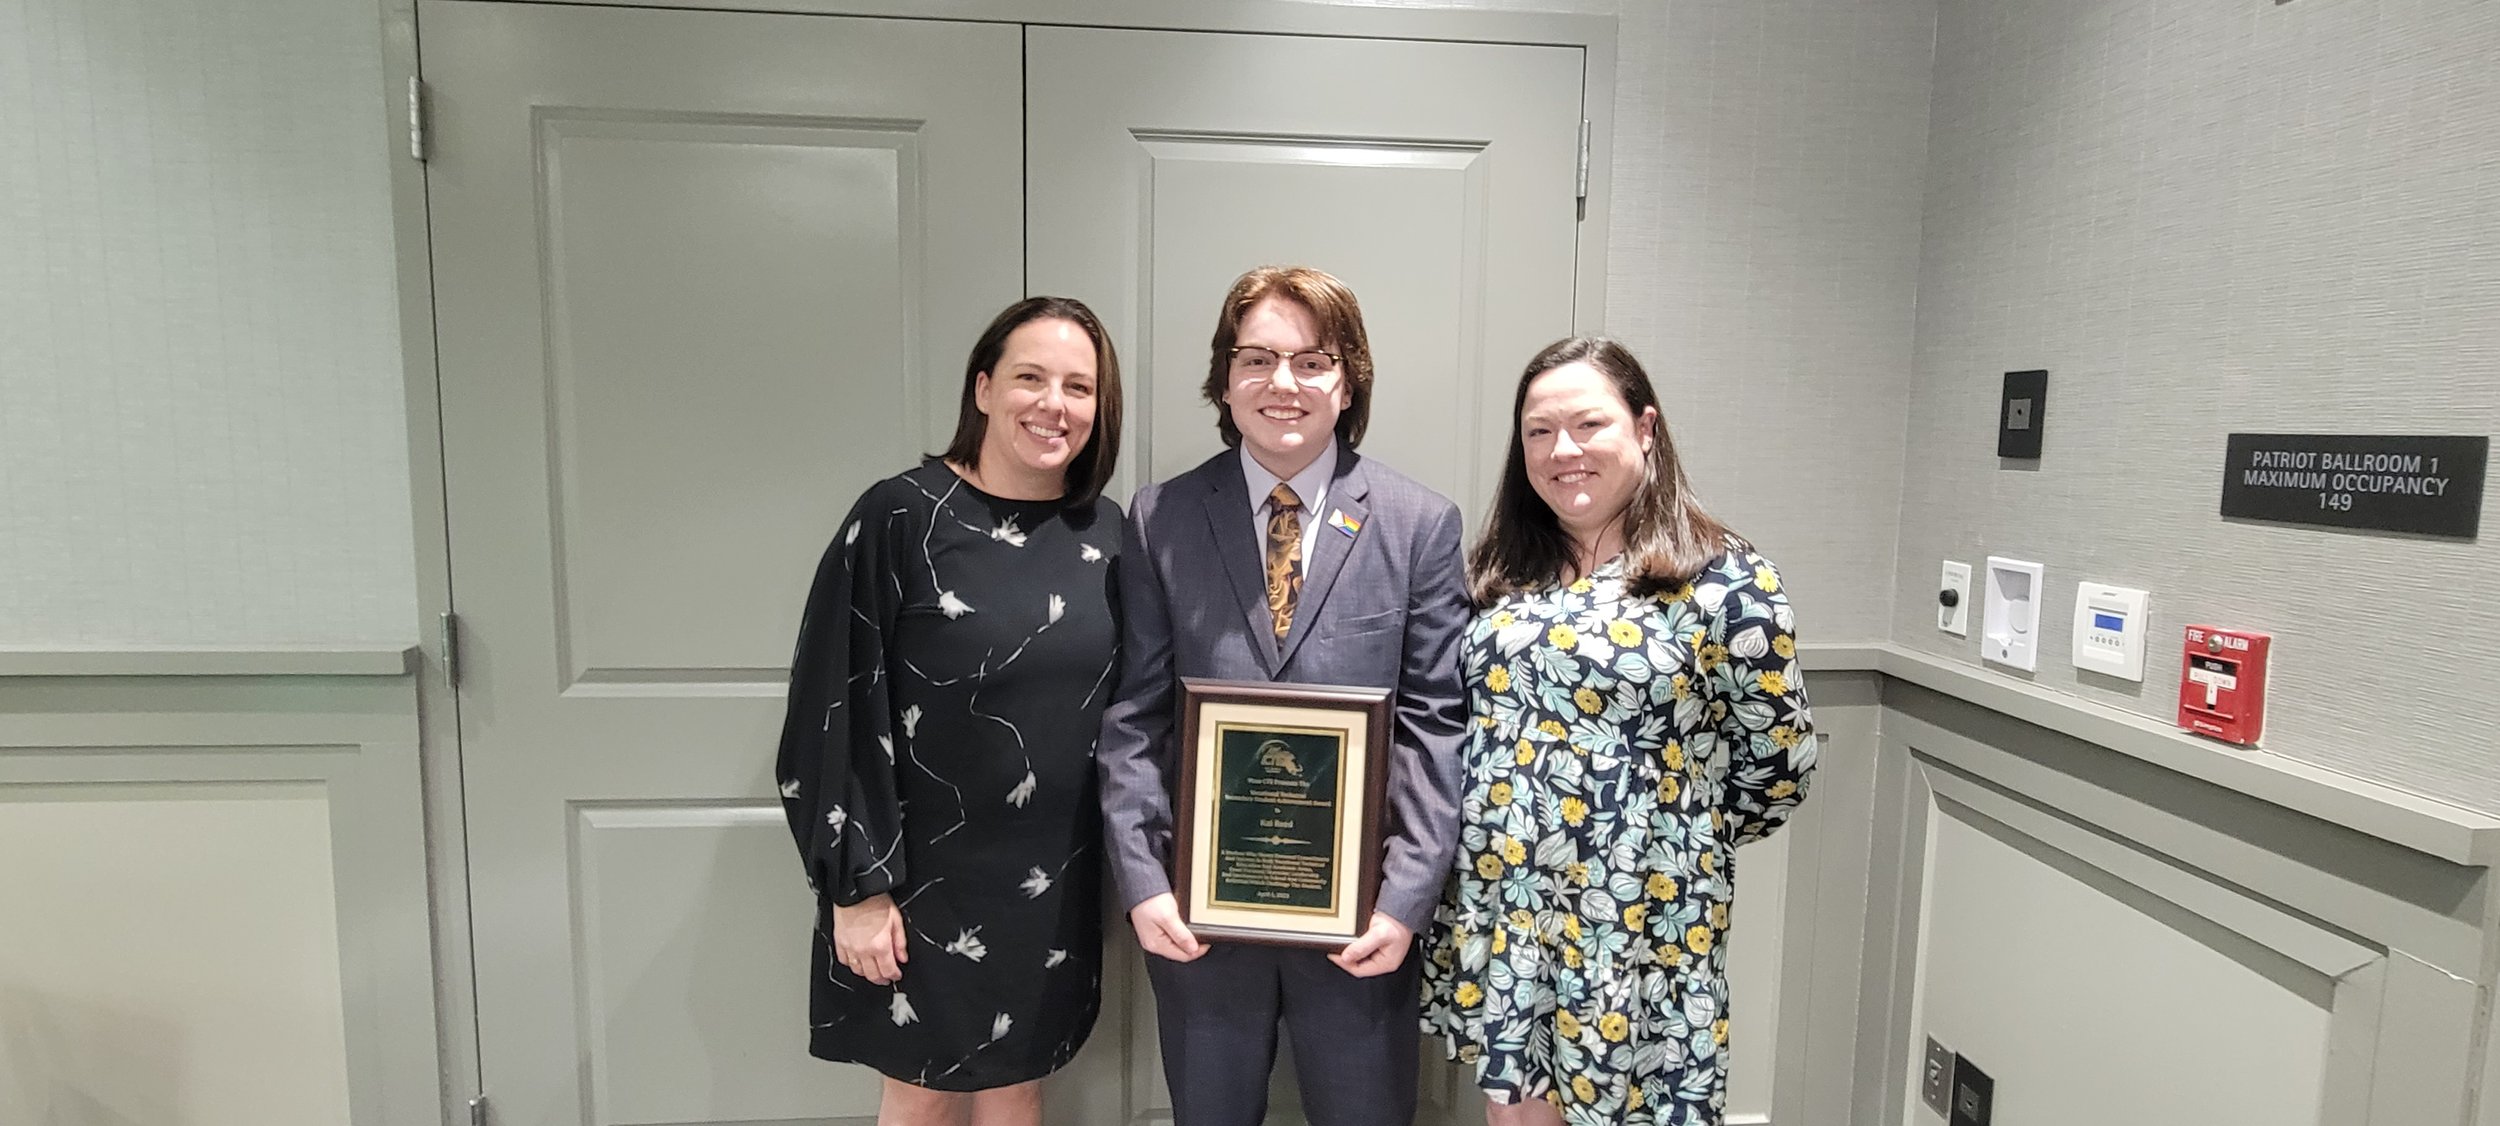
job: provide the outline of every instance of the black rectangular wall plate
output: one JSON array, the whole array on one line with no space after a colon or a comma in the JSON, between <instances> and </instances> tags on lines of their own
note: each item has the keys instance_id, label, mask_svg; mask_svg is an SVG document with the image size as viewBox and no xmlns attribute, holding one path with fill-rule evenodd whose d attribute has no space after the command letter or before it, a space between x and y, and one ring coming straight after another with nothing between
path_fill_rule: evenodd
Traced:
<instances>
[{"instance_id":1,"label":"black rectangular wall plate","mask_svg":"<svg viewBox=\"0 0 2500 1126\"><path fill-rule=\"evenodd\" d=\"M2005 372L1999 416L1997 452L2000 458L2036 460L2042 456L2042 441L2045 413L2046 370Z\"/></svg>"},{"instance_id":2,"label":"black rectangular wall plate","mask_svg":"<svg viewBox=\"0 0 2500 1126\"><path fill-rule=\"evenodd\" d=\"M1952 1085L1952 1107L1949 1116L1949 1126L1989 1126L1992 1113L1993 1080L1957 1052L1954 1057Z\"/></svg>"}]
</instances>

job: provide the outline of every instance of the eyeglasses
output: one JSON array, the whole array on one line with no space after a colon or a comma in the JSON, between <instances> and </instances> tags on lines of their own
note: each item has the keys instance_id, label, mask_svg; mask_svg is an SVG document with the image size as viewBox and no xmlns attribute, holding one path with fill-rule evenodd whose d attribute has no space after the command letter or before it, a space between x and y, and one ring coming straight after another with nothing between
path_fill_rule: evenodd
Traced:
<instances>
[{"instance_id":1,"label":"eyeglasses","mask_svg":"<svg viewBox=\"0 0 2500 1126\"><path fill-rule=\"evenodd\" d=\"M1331 377L1343 359L1339 354L1317 350L1304 351L1282 356L1272 349L1253 346L1237 346L1230 349L1230 366L1238 382L1260 382L1272 379L1280 363L1286 366L1296 382L1306 385L1314 385Z\"/></svg>"}]
</instances>

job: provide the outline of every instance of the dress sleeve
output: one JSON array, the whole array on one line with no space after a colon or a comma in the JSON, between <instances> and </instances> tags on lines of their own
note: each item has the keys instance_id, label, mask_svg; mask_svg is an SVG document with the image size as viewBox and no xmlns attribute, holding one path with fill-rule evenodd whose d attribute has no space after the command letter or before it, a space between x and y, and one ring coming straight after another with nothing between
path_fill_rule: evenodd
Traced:
<instances>
[{"instance_id":1,"label":"dress sleeve","mask_svg":"<svg viewBox=\"0 0 2500 1126\"><path fill-rule=\"evenodd\" d=\"M1747 550L1724 555L1702 580L1726 584L1710 618L1702 659L1715 729L1729 757L1717 811L1726 821L1723 838L1732 846L1760 839L1779 828L1803 799L1817 759L1817 745L1797 659L1793 614L1771 562Z\"/></svg>"},{"instance_id":2,"label":"dress sleeve","mask_svg":"<svg viewBox=\"0 0 2500 1126\"><path fill-rule=\"evenodd\" d=\"M905 877L887 661L902 600L897 544L908 539L909 509L879 499L880 490L872 487L854 507L820 560L799 630L776 769L783 804L811 886L835 904L849 906L898 886Z\"/></svg>"}]
</instances>

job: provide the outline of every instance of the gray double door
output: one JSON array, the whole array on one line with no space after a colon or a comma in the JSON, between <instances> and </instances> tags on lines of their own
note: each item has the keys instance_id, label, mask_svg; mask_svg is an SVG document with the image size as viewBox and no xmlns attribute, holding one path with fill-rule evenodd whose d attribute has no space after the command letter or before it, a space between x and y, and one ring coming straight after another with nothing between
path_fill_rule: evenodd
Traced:
<instances>
[{"instance_id":1,"label":"gray double door","mask_svg":"<svg viewBox=\"0 0 2500 1126\"><path fill-rule=\"evenodd\" d=\"M1131 374L1125 490L1187 468L1218 447L1210 410L1197 396L1216 305L1229 279L1255 263L1308 262L1344 276L1363 299L1380 368L1370 452L1481 511L1498 472L1513 378L1533 350L1574 328L1582 51L1564 48L429 0L418 6L434 136L427 170L454 603L464 629L459 721L482 1077L502 1126L871 1122L874 1076L804 1055L809 911L769 773L791 643L811 564L857 491L947 441L969 344L994 312L1029 292L1074 295L1104 315ZM1146 999L1122 930L1104 1020L1087 1051L1049 1091L1055 1123L1130 1122L1165 1106Z\"/></svg>"}]
</instances>

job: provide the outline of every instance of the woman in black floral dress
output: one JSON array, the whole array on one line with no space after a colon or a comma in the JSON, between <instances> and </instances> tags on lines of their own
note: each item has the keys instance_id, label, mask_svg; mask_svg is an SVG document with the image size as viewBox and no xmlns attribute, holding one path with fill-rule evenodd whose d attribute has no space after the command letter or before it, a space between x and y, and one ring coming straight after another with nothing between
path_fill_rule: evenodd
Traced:
<instances>
[{"instance_id":1,"label":"woman in black floral dress","mask_svg":"<svg viewBox=\"0 0 2500 1126\"><path fill-rule=\"evenodd\" d=\"M840 526L818 569L799 636L777 769L783 799L810 881L821 901L813 955L810 1052L824 1059L866 1064L886 1076L880 1122L1039 1123L1038 1079L1069 1061L1096 1019L1100 973L1098 817L1091 754L1119 639L1113 571L1122 514L1101 492L1117 460L1121 401L1117 359L1099 320L1076 300L1033 297L1002 312L976 345L967 368L958 432L946 455L869 487Z\"/></svg>"}]
</instances>

